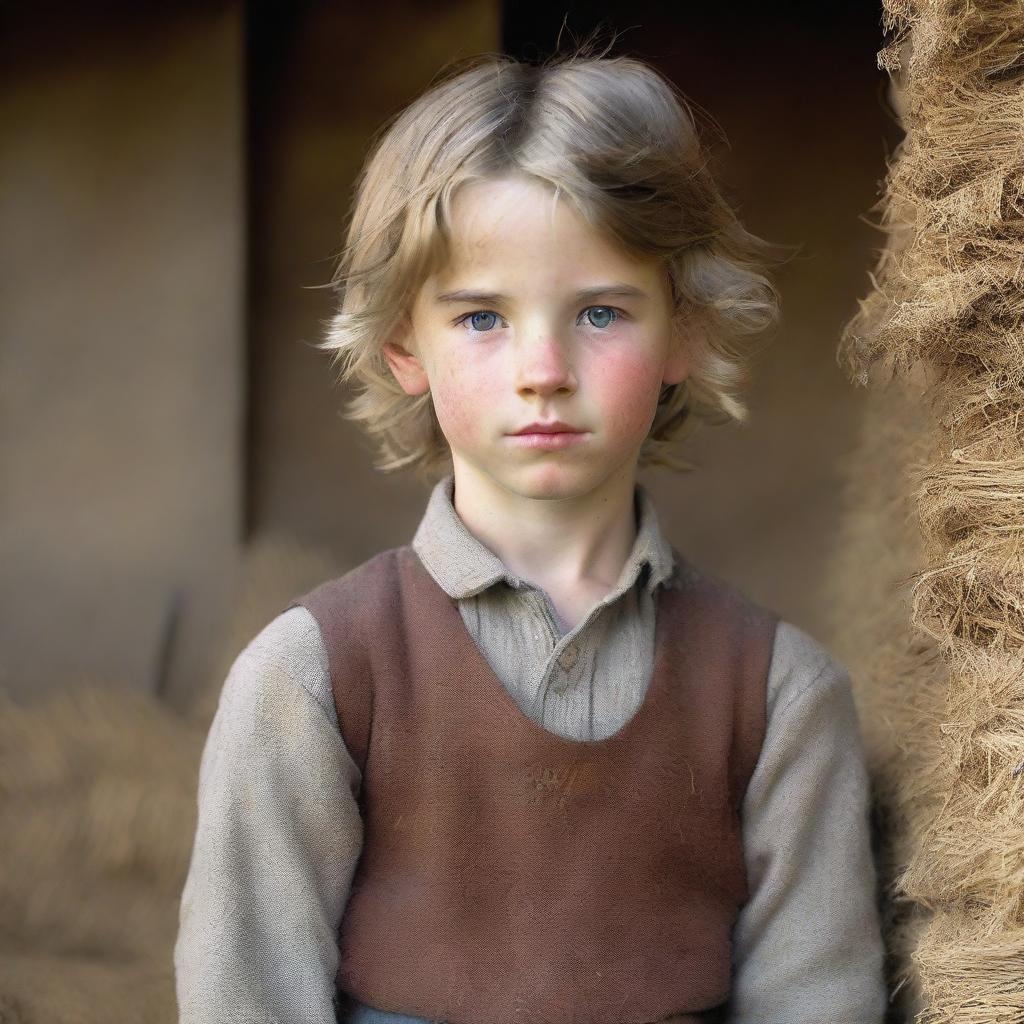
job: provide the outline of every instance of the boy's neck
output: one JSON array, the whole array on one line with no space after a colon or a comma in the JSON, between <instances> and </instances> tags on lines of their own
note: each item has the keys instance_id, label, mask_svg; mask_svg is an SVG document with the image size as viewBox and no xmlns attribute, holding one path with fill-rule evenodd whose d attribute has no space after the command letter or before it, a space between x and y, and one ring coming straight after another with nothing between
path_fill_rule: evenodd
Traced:
<instances>
[{"instance_id":1,"label":"boy's neck","mask_svg":"<svg viewBox=\"0 0 1024 1024\"><path fill-rule=\"evenodd\" d=\"M596 491L569 498L539 499L516 494L473 468L455 464L453 505L468 530L501 560L511 573L547 591L559 608L571 611L576 603L586 606L614 589L637 538L635 503L636 465L609 479Z\"/></svg>"}]
</instances>

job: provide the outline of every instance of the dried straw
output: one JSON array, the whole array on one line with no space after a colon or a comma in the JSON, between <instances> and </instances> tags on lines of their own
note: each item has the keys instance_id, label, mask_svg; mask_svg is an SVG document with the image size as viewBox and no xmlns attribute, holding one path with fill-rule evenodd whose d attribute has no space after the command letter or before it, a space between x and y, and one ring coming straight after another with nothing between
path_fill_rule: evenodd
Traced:
<instances>
[{"instance_id":1,"label":"dried straw","mask_svg":"<svg viewBox=\"0 0 1024 1024\"><path fill-rule=\"evenodd\" d=\"M861 445L848 466L849 513L835 570L838 636L845 629L879 801L878 848L894 989L901 988L891 1019L930 1024L1008 1024L1024 1018L1024 416L1024 3L993 0L884 0L884 25L894 36L878 56L899 89L906 136L890 164L879 209L888 241L872 277L874 289L844 333L838 357L854 381L873 385Z\"/></svg>"}]
</instances>

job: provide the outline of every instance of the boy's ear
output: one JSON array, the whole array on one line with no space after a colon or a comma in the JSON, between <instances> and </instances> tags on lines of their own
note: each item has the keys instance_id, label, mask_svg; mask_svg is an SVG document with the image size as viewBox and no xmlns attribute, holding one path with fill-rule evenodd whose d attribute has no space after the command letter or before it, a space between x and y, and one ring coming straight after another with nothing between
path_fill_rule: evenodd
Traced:
<instances>
[{"instance_id":1,"label":"boy's ear","mask_svg":"<svg viewBox=\"0 0 1024 1024\"><path fill-rule=\"evenodd\" d=\"M692 340L689 336L692 331L696 329L691 322L683 326L676 326L673 331L671 347L665 363L663 374L663 384L668 385L679 384L689 376L691 369L691 346Z\"/></svg>"},{"instance_id":2,"label":"boy's ear","mask_svg":"<svg viewBox=\"0 0 1024 1024\"><path fill-rule=\"evenodd\" d=\"M382 346L382 351L394 377L405 392L410 395L420 395L429 391L429 383L426 372L419 358L407 347L410 343L411 333L408 318L403 318L389 334L387 339Z\"/></svg>"}]
</instances>

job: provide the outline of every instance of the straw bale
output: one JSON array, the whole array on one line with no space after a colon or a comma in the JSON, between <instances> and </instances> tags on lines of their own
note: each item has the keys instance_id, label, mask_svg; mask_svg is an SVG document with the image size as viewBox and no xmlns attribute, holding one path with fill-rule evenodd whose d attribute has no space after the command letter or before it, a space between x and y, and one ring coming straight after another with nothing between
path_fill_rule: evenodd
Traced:
<instances>
[{"instance_id":1,"label":"straw bale","mask_svg":"<svg viewBox=\"0 0 1024 1024\"><path fill-rule=\"evenodd\" d=\"M995 0L884 0L884 24L893 37L879 54L879 65L891 73L906 135L893 157L877 211L886 242L872 276L873 287L844 333L837 357L853 381L869 387L862 438L845 468L847 513L832 580L837 635L845 635L876 788L880 879L894 993L892 1021L1024 1022L1024 201L1024 3Z\"/></svg>"}]
</instances>

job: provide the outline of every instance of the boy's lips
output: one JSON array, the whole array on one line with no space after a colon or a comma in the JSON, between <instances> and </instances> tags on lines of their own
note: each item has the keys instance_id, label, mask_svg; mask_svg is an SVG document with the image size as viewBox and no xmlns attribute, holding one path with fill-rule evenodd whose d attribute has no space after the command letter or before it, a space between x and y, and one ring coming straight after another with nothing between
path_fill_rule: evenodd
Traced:
<instances>
[{"instance_id":1,"label":"boy's lips","mask_svg":"<svg viewBox=\"0 0 1024 1024\"><path fill-rule=\"evenodd\" d=\"M508 435L510 442L520 447L544 450L553 450L562 449L578 443L590 435L588 431L575 428L567 424L556 421L550 423L529 425L517 432Z\"/></svg>"},{"instance_id":2,"label":"boy's lips","mask_svg":"<svg viewBox=\"0 0 1024 1024\"><path fill-rule=\"evenodd\" d=\"M538 422L532 423L515 432L512 436L517 436L527 434L581 433L584 432L568 424L558 420L546 422Z\"/></svg>"}]
</instances>

